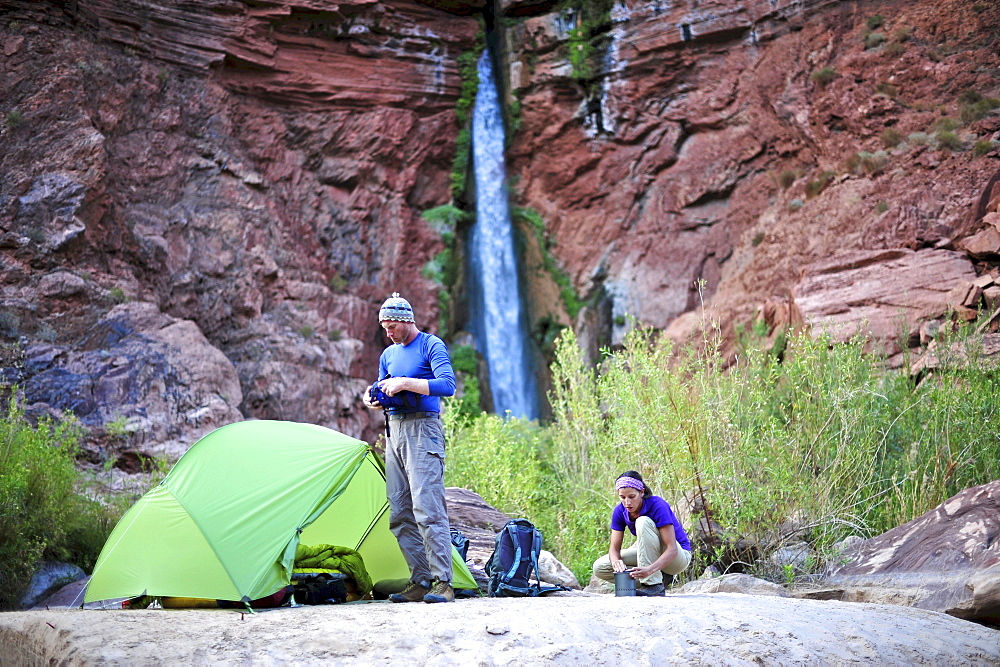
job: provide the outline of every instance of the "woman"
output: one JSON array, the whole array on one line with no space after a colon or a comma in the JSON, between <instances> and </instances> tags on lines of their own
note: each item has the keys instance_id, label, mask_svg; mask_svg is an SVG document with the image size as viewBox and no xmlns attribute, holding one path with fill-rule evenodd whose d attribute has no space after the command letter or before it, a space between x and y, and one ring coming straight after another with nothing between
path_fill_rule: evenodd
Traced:
<instances>
[{"instance_id":1,"label":"woman","mask_svg":"<svg viewBox=\"0 0 1000 667\"><path fill-rule=\"evenodd\" d=\"M614 574L633 567L629 575L637 581L636 596L664 596L665 592L662 574L676 575L685 570L692 560L691 546L687 535L668 503L664 499L653 495L637 471L627 471L617 478L615 487L620 503L612 511L610 546L607 554L596 560L592 568L596 577L608 581L614 581ZM637 539L631 548L621 550L626 526Z\"/></svg>"}]
</instances>

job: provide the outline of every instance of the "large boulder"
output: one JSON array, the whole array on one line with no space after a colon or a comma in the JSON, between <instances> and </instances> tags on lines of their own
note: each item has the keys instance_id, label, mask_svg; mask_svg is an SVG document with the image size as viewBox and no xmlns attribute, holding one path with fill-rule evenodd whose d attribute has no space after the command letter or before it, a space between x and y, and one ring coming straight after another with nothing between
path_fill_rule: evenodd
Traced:
<instances>
[{"instance_id":1,"label":"large boulder","mask_svg":"<svg viewBox=\"0 0 1000 667\"><path fill-rule=\"evenodd\" d=\"M964 490L924 515L872 539L860 543L853 553L848 552L849 562L833 571L826 579L826 583L842 590L841 600L897 604L939 611L964 619L1000 625L1000 479L983 485Z\"/></svg>"}]
</instances>

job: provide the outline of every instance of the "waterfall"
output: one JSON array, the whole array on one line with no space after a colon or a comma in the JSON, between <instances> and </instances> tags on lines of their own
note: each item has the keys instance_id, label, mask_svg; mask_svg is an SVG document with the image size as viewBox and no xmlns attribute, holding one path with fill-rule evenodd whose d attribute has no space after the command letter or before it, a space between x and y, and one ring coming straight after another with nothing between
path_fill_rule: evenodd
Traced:
<instances>
[{"instance_id":1,"label":"waterfall","mask_svg":"<svg viewBox=\"0 0 1000 667\"><path fill-rule=\"evenodd\" d=\"M490 51L486 48L478 63L479 84L473 115L472 142L476 200L476 221L472 230L469 258L471 273L473 330L480 350L487 362L495 412L502 415L509 411L513 416L531 419L537 418L537 399L534 376L529 359L527 326L521 303L514 237L506 187L504 158L505 138L504 125Z\"/></svg>"}]
</instances>

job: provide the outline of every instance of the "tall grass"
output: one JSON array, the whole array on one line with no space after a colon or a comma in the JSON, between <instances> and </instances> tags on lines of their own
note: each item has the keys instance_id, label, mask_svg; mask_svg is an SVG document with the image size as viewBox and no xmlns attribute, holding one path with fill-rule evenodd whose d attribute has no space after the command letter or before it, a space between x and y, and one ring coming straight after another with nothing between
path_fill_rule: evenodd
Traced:
<instances>
[{"instance_id":1,"label":"tall grass","mask_svg":"<svg viewBox=\"0 0 1000 667\"><path fill-rule=\"evenodd\" d=\"M965 487L1000 478L1000 440L991 424L1000 411L1000 382L991 370L944 359L936 374L916 387L908 373L888 370L884 358L870 353L865 339L837 345L822 337L791 335L782 357L752 349L731 366L716 351L679 350L648 332L633 331L620 351L609 354L597 370L585 361L569 329L556 344L551 424L537 425L485 415L464 422L450 434L449 483L472 487L499 510L528 517L543 529L547 547L587 582L592 561L606 550L615 476L627 469L640 470L653 490L683 512L692 499L703 500L712 520L723 532L700 544L696 564L684 576L697 577L705 565L722 561L725 550L752 543L760 558L750 571L782 581L785 575L767 568L765 556L788 542L805 541L815 550L814 567L835 556L834 545L848 535L874 536L922 514ZM690 533L698 516L685 518Z\"/></svg>"}]
</instances>

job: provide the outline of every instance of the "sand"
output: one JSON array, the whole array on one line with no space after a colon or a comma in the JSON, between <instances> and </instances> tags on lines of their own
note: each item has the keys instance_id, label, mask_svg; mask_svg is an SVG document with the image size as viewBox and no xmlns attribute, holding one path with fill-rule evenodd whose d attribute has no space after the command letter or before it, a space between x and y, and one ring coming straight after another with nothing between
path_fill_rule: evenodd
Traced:
<instances>
[{"instance_id":1,"label":"sand","mask_svg":"<svg viewBox=\"0 0 1000 667\"><path fill-rule=\"evenodd\" d=\"M468 599L446 604L363 602L340 605L271 609L252 614L233 610L105 610L56 609L0 613L0 665L169 664L331 664L522 665L526 664L637 665L686 664L736 665L753 664L1000 664L1000 631L942 614L905 607L735 594L673 594L663 598L621 598L572 591L535 599Z\"/></svg>"}]
</instances>

